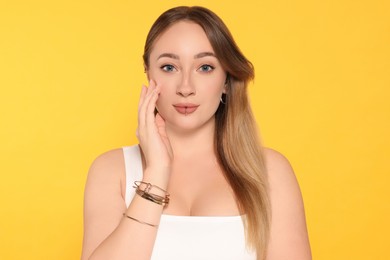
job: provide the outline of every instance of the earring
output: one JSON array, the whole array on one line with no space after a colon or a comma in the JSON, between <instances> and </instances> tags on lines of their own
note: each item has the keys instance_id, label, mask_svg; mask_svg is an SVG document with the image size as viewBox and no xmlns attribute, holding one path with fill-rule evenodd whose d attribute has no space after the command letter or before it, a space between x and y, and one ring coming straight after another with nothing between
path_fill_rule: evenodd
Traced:
<instances>
[{"instance_id":1,"label":"earring","mask_svg":"<svg viewBox=\"0 0 390 260\"><path fill-rule=\"evenodd\" d=\"M224 94L220 97L220 102L225 105L226 103L226 94ZM225 100L223 100L222 96L223 98L223 95L225 95Z\"/></svg>"}]
</instances>

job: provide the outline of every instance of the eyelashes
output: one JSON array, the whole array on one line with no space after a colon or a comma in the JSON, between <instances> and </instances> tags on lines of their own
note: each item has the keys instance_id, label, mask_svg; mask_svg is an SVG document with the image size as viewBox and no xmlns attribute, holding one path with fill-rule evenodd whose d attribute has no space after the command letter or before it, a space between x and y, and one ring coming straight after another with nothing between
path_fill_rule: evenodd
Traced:
<instances>
[{"instance_id":1,"label":"eyelashes","mask_svg":"<svg viewBox=\"0 0 390 260\"><path fill-rule=\"evenodd\" d=\"M176 69L173 65L169 64L165 64L167 65L163 65L160 67L163 71L167 72L171 72L176 70Z\"/></svg>"},{"instance_id":2,"label":"eyelashes","mask_svg":"<svg viewBox=\"0 0 390 260\"><path fill-rule=\"evenodd\" d=\"M206 64L203 65L199 67L201 68L197 69L200 70L203 72L208 72L206 73L213 71L215 68L213 66Z\"/></svg>"},{"instance_id":3,"label":"eyelashes","mask_svg":"<svg viewBox=\"0 0 390 260\"><path fill-rule=\"evenodd\" d=\"M212 72L215 68L214 66L207 64L203 64L196 70L198 71L206 73L208 73ZM174 65L170 64L165 64L161 66L160 65L160 69L164 71L165 72L172 72L177 71L177 69Z\"/></svg>"}]
</instances>

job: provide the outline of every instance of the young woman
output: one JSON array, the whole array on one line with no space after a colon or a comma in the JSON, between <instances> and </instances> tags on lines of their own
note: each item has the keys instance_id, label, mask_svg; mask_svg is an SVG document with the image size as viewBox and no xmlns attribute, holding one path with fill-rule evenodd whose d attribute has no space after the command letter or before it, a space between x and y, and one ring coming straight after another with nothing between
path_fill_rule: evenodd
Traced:
<instances>
[{"instance_id":1,"label":"young woman","mask_svg":"<svg viewBox=\"0 0 390 260\"><path fill-rule=\"evenodd\" d=\"M302 199L294 174L287 160L281 154L269 149L262 149L258 142L257 131L247 97L247 84L254 76L252 64L241 53L227 28L219 17L209 10L201 7L178 7L166 11L156 20L147 36L144 55L144 64L149 82L148 88L143 85L139 104L137 133L139 145L107 152L96 159L89 172L85 193L85 226L82 259L138 259L168 260L177 259L230 259L234 260L257 259L276 260L280 259L301 260L311 259Z\"/></svg>"}]
</instances>

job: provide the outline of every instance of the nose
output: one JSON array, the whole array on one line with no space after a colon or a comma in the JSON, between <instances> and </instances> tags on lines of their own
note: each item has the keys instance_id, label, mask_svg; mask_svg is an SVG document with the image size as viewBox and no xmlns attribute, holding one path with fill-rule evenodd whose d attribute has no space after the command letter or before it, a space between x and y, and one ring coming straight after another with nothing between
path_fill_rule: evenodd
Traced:
<instances>
[{"instance_id":1,"label":"nose","mask_svg":"<svg viewBox=\"0 0 390 260\"><path fill-rule=\"evenodd\" d=\"M196 93L196 91L192 81L190 73L183 73L181 80L177 83L179 83L176 90L176 94L180 95L181 96L186 97L197 94Z\"/></svg>"}]
</instances>

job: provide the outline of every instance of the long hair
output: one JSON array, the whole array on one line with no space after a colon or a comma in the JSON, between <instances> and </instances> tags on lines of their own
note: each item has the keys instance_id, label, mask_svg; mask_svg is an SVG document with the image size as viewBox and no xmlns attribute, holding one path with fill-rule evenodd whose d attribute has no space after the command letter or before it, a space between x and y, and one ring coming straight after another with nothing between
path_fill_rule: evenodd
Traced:
<instances>
[{"instance_id":1,"label":"long hair","mask_svg":"<svg viewBox=\"0 0 390 260\"><path fill-rule=\"evenodd\" d=\"M269 238L271 213L268 191L268 182L263 155L257 132L258 132L249 102L247 92L248 83L254 78L254 71L253 66L240 51L227 27L217 15L206 8L197 6L191 7L180 6L166 11L153 23L146 40L143 57L145 69L149 69L149 57L155 41L168 27L180 21L191 21L201 26L205 32L218 59L227 73L227 90L225 96L225 104L220 104L215 115L216 122L215 133L215 152L227 180L235 193L236 202L241 212L245 214L243 218L246 236L247 246L255 250L257 254L257 259L261 260L265 258Z\"/></svg>"}]
</instances>

